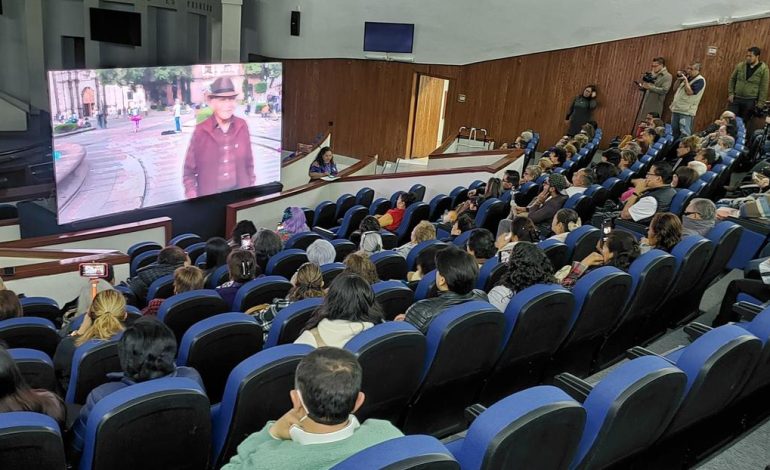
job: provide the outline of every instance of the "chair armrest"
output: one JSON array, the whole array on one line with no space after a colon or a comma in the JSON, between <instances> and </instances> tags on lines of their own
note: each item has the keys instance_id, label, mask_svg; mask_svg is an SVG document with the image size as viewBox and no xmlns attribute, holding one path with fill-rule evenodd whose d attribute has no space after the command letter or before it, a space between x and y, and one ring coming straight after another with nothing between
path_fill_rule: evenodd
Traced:
<instances>
[{"instance_id":1,"label":"chair armrest","mask_svg":"<svg viewBox=\"0 0 770 470\"><path fill-rule=\"evenodd\" d=\"M658 354L643 347L639 346L636 346L629 349L625 352L626 359L634 359L646 356L654 356L663 357Z\"/></svg>"},{"instance_id":2,"label":"chair armrest","mask_svg":"<svg viewBox=\"0 0 770 470\"><path fill-rule=\"evenodd\" d=\"M579 402L584 402L588 395L592 391L593 387L589 383L570 373L562 373L554 376L554 385L560 388Z\"/></svg>"},{"instance_id":3,"label":"chair armrest","mask_svg":"<svg viewBox=\"0 0 770 470\"><path fill-rule=\"evenodd\" d=\"M764 309L760 306L746 301L741 301L733 304L732 309L733 312L739 314L742 320L751 321Z\"/></svg>"},{"instance_id":4,"label":"chair armrest","mask_svg":"<svg viewBox=\"0 0 770 470\"><path fill-rule=\"evenodd\" d=\"M482 405L477 403L468 407L464 409L464 416L466 421L469 427L475 420L475 419L487 409L486 407Z\"/></svg>"},{"instance_id":5,"label":"chair armrest","mask_svg":"<svg viewBox=\"0 0 770 470\"><path fill-rule=\"evenodd\" d=\"M701 323L694 322L685 326L683 330L688 336L691 343L704 334L712 330L712 328L708 326Z\"/></svg>"},{"instance_id":6,"label":"chair armrest","mask_svg":"<svg viewBox=\"0 0 770 470\"><path fill-rule=\"evenodd\" d=\"M322 227L317 226L312 228L312 231L320 235L327 240L333 240L335 237L335 233L327 229L322 228Z\"/></svg>"}]
</instances>

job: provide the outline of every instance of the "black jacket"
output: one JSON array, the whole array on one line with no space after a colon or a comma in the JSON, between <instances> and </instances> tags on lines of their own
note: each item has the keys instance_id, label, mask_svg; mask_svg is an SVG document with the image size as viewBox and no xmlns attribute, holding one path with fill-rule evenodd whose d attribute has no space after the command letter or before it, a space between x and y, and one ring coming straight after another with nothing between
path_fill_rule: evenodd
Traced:
<instances>
[{"instance_id":1,"label":"black jacket","mask_svg":"<svg viewBox=\"0 0 770 470\"><path fill-rule=\"evenodd\" d=\"M139 270L135 276L125 281L140 302L146 298L149 287L153 282L164 275L173 274L175 270L183 265L182 263L172 265L166 264L152 264Z\"/></svg>"},{"instance_id":2,"label":"black jacket","mask_svg":"<svg viewBox=\"0 0 770 470\"><path fill-rule=\"evenodd\" d=\"M424 334L426 334L430 324L435 317L444 310L452 306L476 300L488 301L487 294L479 290L474 290L467 294L461 295L450 291L440 292L438 297L425 299L419 301L410 306L406 313L405 320L413 325Z\"/></svg>"}]
</instances>

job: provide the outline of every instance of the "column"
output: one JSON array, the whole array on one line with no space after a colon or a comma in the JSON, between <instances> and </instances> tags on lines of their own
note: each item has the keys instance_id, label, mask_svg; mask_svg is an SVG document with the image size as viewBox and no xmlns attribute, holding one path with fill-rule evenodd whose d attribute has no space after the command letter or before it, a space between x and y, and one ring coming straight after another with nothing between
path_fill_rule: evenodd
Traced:
<instances>
[{"instance_id":1,"label":"column","mask_svg":"<svg viewBox=\"0 0 770 470\"><path fill-rule=\"evenodd\" d=\"M221 0L222 4L221 26L221 61L226 63L231 62L235 63L240 61L240 50L241 42L240 38L241 32L241 19L243 0Z\"/></svg>"}]
</instances>

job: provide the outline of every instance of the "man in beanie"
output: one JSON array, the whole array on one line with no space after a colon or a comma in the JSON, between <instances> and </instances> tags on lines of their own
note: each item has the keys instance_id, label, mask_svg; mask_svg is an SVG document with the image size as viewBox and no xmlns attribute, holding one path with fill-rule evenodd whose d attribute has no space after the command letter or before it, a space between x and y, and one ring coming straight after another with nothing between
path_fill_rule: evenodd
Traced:
<instances>
[{"instance_id":1,"label":"man in beanie","mask_svg":"<svg viewBox=\"0 0 770 470\"><path fill-rule=\"evenodd\" d=\"M209 104L213 111L210 117L196 126L186 154L183 172L183 182L186 198L193 198L253 186L255 182L254 164L248 127L246 120L234 116L237 92L232 81L226 77L219 77L212 83L208 97Z\"/></svg>"},{"instance_id":2,"label":"man in beanie","mask_svg":"<svg viewBox=\"0 0 770 470\"><path fill-rule=\"evenodd\" d=\"M566 189L569 185L566 177L561 174L555 173L549 175L548 179L543 184L543 188L541 192L527 208L516 207L516 213L520 216L528 216L537 227L542 237L547 237L550 232L550 228L552 220L557 211L561 209L568 198L566 195Z\"/></svg>"}]
</instances>

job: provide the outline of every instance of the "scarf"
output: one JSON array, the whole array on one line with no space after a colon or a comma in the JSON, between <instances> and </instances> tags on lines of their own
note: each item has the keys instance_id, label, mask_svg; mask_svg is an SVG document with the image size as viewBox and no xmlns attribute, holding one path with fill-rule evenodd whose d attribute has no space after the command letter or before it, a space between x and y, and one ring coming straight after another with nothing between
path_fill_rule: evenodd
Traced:
<instances>
[{"instance_id":1,"label":"scarf","mask_svg":"<svg viewBox=\"0 0 770 470\"><path fill-rule=\"evenodd\" d=\"M705 220L693 219L686 216L682 218L683 226L683 231L685 235L700 235L704 236L714 227L715 221L713 220Z\"/></svg>"}]
</instances>

